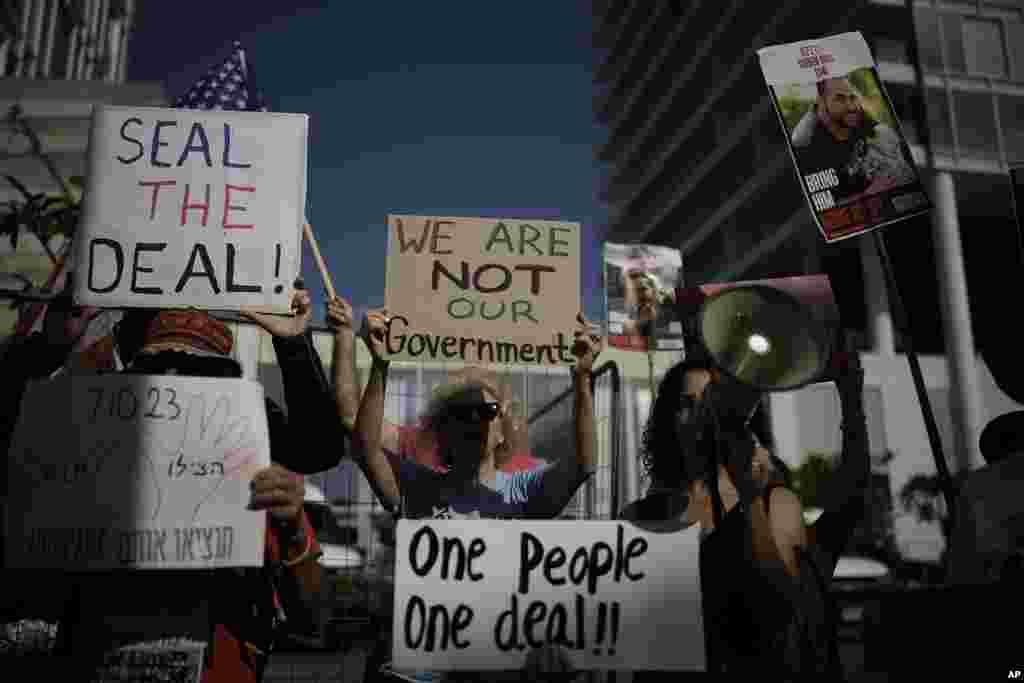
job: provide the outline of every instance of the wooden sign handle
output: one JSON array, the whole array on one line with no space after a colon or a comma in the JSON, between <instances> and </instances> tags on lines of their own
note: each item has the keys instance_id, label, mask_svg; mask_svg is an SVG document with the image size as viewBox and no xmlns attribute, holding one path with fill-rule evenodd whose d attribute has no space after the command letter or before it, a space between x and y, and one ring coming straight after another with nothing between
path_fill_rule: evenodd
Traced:
<instances>
[{"instance_id":1,"label":"wooden sign handle","mask_svg":"<svg viewBox=\"0 0 1024 683\"><path fill-rule=\"evenodd\" d=\"M311 248L322 278L324 285L331 300L336 299L336 293L331 278L321 254L316 240L309 223L304 223L304 235Z\"/></svg>"}]
</instances>

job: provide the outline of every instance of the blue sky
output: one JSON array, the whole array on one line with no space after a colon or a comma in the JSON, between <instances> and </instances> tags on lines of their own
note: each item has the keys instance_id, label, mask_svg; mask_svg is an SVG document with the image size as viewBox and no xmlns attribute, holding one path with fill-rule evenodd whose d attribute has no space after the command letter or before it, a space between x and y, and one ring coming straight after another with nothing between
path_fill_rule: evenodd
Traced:
<instances>
[{"instance_id":1,"label":"blue sky","mask_svg":"<svg viewBox=\"0 0 1024 683\"><path fill-rule=\"evenodd\" d=\"M586 314L602 320L600 250L606 211L597 198L598 170L593 147L604 135L593 119L591 21L588 2L535 0L516 3L333 2L258 2L185 0L173 3L143 2L138 27L129 49L129 79L162 81L171 97L181 93L225 55L233 39L240 39L247 49L253 75L273 110L310 114L308 213L338 290L358 307L383 304L387 213L571 220L583 223L582 289ZM319 300L324 296L319 276L307 251L304 276ZM287 4L290 16L275 16Z\"/></svg>"}]
</instances>

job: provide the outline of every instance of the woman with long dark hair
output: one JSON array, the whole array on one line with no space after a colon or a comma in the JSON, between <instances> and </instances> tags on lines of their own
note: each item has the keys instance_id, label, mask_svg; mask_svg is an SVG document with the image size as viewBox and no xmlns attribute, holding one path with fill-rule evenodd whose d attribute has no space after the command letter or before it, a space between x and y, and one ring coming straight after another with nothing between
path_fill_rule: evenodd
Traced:
<instances>
[{"instance_id":1,"label":"woman with long dark hair","mask_svg":"<svg viewBox=\"0 0 1024 683\"><path fill-rule=\"evenodd\" d=\"M805 676L842 677L827 598L828 579L863 508L868 469L867 437L861 402L863 375L858 363L852 361L837 379L843 406L844 457L838 479L843 484L814 528L805 528L799 498L783 484L783 473L772 464L772 440L766 414L759 406L749 421L727 419L723 378L708 360L700 358L685 361L671 368L662 380L643 438L641 459L652 484L649 495L623 509L621 517L655 529L672 530L699 523L701 530L701 588L709 672L766 675L771 680L792 680ZM638 673L639 681L662 680L663 673Z\"/></svg>"}]
</instances>

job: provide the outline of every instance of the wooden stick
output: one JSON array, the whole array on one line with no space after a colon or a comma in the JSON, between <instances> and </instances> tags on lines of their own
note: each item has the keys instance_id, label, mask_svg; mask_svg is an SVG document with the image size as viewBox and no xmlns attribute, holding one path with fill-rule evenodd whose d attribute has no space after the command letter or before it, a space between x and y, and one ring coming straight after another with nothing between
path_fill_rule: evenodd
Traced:
<instances>
[{"instance_id":1,"label":"wooden stick","mask_svg":"<svg viewBox=\"0 0 1024 683\"><path fill-rule=\"evenodd\" d=\"M309 223L304 223L304 235L310 246L319 269L324 285L331 300L336 299L336 293L331 278L321 254L316 240Z\"/></svg>"}]
</instances>

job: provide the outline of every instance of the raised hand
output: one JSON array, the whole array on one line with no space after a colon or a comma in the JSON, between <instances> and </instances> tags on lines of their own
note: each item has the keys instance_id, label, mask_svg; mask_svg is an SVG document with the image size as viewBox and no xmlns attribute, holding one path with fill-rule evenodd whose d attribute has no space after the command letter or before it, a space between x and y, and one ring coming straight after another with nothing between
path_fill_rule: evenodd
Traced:
<instances>
[{"instance_id":1,"label":"raised hand","mask_svg":"<svg viewBox=\"0 0 1024 683\"><path fill-rule=\"evenodd\" d=\"M250 310L242 310L241 314L246 318L256 323L274 337L294 337L304 334L312 317L312 307L310 295L306 289L296 289L292 301L292 315L286 316L261 313Z\"/></svg>"},{"instance_id":2,"label":"raised hand","mask_svg":"<svg viewBox=\"0 0 1024 683\"><path fill-rule=\"evenodd\" d=\"M347 300L339 296L327 302L327 323L333 329L335 336L348 335L354 335L353 320L353 311L352 307Z\"/></svg>"},{"instance_id":3,"label":"raised hand","mask_svg":"<svg viewBox=\"0 0 1024 683\"><path fill-rule=\"evenodd\" d=\"M367 347L374 361L380 361L385 360L386 350L385 340L390 317L386 308L370 310L365 317L360 331L360 335Z\"/></svg>"},{"instance_id":4,"label":"raised hand","mask_svg":"<svg viewBox=\"0 0 1024 683\"><path fill-rule=\"evenodd\" d=\"M599 327L586 319L581 311L576 318L577 328L574 334L573 354L577 357L576 368L578 372L592 372L596 360L603 348L604 342L599 332Z\"/></svg>"}]
</instances>

